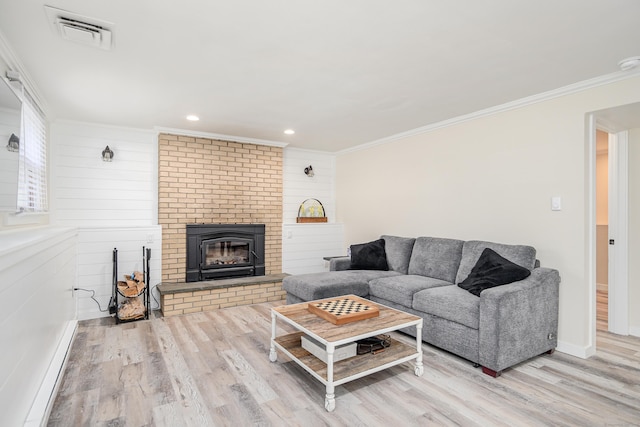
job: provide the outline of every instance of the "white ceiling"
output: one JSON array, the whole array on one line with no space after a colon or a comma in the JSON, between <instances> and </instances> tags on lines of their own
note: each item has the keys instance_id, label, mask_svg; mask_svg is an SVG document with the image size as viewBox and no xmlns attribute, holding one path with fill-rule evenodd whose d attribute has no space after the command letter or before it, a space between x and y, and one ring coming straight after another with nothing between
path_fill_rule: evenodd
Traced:
<instances>
[{"instance_id":1,"label":"white ceiling","mask_svg":"<svg viewBox=\"0 0 640 427\"><path fill-rule=\"evenodd\" d=\"M585 80L618 72L618 60L640 54L640 0L549 0L527 1L501 0L320 0L185 0L181 1L151 0L124 1L50 0L48 5L113 24L114 48L108 51L63 40L51 30L42 0L0 0L0 30L41 94L52 117L142 128L163 127L290 143L294 147L331 151L341 150ZM197 124L185 121L186 114L196 114L202 118ZM296 135L283 135L285 128L296 129Z\"/></svg>"}]
</instances>

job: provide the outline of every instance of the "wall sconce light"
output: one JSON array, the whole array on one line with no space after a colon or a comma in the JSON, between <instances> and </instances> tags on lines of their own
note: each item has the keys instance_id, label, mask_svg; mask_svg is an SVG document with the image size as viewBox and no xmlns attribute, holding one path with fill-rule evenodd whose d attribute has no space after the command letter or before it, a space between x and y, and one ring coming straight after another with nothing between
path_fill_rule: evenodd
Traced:
<instances>
[{"instance_id":1,"label":"wall sconce light","mask_svg":"<svg viewBox=\"0 0 640 427\"><path fill-rule=\"evenodd\" d=\"M19 144L20 142L19 137L12 133L9 139L6 147L8 151L14 152L18 152L19 150Z\"/></svg>"},{"instance_id":2,"label":"wall sconce light","mask_svg":"<svg viewBox=\"0 0 640 427\"><path fill-rule=\"evenodd\" d=\"M107 145L105 149L102 152L102 157L103 161L107 162L111 162L114 155L114 152L110 149L108 145Z\"/></svg>"},{"instance_id":3,"label":"wall sconce light","mask_svg":"<svg viewBox=\"0 0 640 427\"><path fill-rule=\"evenodd\" d=\"M308 177L312 177L314 176L314 172L311 165L307 166L309 167L305 167L304 172Z\"/></svg>"}]
</instances>

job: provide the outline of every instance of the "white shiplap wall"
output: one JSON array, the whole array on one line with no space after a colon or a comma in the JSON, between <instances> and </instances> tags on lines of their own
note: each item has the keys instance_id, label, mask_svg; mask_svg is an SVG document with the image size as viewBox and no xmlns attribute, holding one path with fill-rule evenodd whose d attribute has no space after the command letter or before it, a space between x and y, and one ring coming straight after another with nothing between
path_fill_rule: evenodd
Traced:
<instances>
[{"instance_id":1,"label":"white shiplap wall","mask_svg":"<svg viewBox=\"0 0 640 427\"><path fill-rule=\"evenodd\" d=\"M27 229L0 231L0 342L2 346L0 353L0 424L4 426L22 426L27 420L29 412L48 372L52 372L55 378L60 367L51 365L55 354L66 351L69 342L63 343L63 337L68 336L65 332L75 327L75 308L71 290L75 279L77 234L75 229L62 229L50 227ZM43 391L47 402L52 389Z\"/></svg>"},{"instance_id":2,"label":"white shiplap wall","mask_svg":"<svg viewBox=\"0 0 640 427\"><path fill-rule=\"evenodd\" d=\"M347 253L344 244L344 229L342 224L335 223L335 155L313 151L285 147L283 158L283 272L291 274L299 274L326 271L326 264L322 257L341 255ZM329 222L317 224L297 224L296 220L298 209L301 203L308 198L316 198L322 203ZM314 174L311 178L304 174L304 167L313 166Z\"/></svg>"},{"instance_id":3,"label":"white shiplap wall","mask_svg":"<svg viewBox=\"0 0 640 427\"><path fill-rule=\"evenodd\" d=\"M0 107L0 211L16 212L17 203L18 173L19 161L19 153L8 151L6 146L12 133L20 136L20 116L19 112Z\"/></svg>"},{"instance_id":4,"label":"white shiplap wall","mask_svg":"<svg viewBox=\"0 0 640 427\"><path fill-rule=\"evenodd\" d=\"M157 134L152 131L106 126L95 124L62 121L51 124L51 217L54 224L78 227L77 287L90 290L76 292L78 320L108 316L108 312L99 311L107 309L112 292L112 254L114 247L119 249L119 279L135 270L142 270L142 246L151 247L151 286L159 283L161 276L161 227L157 225ZM102 162L101 153L107 144L115 153L112 162ZM90 291L95 291L95 298L101 306L92 300ZM157 305L152 298L152 308Z\"/></svg>"},{"instance_id":5,"label":"white shiplap wall","mask_svg":"<svg viewBox=\"0 0 640 427\"><path fill-rule=\"evenodd\" d=\"M56 122L51 125L51 189L50 206L54 224L81 227L118 227L147 226L157 224L157 134L152 131L104 126L75 122ZM115 152L113 162L103 162L101 153L107 145Z\"/></svg>"},{"instance_id":6,"label":"white shiplap wall","mask_svg":"<svg viewBox=\"0 0 640 427\"><path fill-rule=\"evenodd\" d=\"M308 198L316 198L322 203L329 222L335 222L335 174L336 168L335 155L314 151L291 148L285 148L283 156L283 224L295 224L299 205ZM304 169L310 165L314 168L314 174L311 178L304 174Z\"/></svg>"}]
</instances>

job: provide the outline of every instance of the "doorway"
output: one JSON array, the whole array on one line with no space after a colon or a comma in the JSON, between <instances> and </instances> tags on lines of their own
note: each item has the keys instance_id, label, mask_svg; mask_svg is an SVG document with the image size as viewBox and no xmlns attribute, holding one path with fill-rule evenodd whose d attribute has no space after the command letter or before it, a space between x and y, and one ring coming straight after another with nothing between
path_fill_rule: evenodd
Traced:
<instances>
[{"instance_id":1,"label":"doorway","mask_svg":"<svg viewBox=\"0 0 640 427\"><path fill-rule=\"evenodd\" d=\"M609 193L609 152L608 148L609 134L603 130L597 129L596 132L596 329L600 331L608 331L608 315L609 311L608 306L608 291L609 259L608 253L609 247L609 220L608 215Z\"/></svg>"},{"instance_id":2,"label":"doorway","mask_svg":"<svg viewBox=\"0 0 640 427\"><path fill-rule=\"evenodd\" d=\"M628 261L636 259L640 251L640 219L640 196L636 195L636 186L640 181L640 172L629 166L640 163L640 103L612 107L588 114L588 144L589 148L588 187L589 210L588 255L589 298L590 352L596 352L596 331L605 330L616 334L640 336L640 315L630 308L630 302L638 301L636 283L640 283L640 264ZM598 129L602 130L608 139L607 161L608 193L608 208L605 221L601 215L597 216L598 204L596 174ZM607 265L607 275L598 265ZM607 262L603 262L603 254L607 254ZM604 154L601 143L600 155Z\"/></svg>"}]
</instances>

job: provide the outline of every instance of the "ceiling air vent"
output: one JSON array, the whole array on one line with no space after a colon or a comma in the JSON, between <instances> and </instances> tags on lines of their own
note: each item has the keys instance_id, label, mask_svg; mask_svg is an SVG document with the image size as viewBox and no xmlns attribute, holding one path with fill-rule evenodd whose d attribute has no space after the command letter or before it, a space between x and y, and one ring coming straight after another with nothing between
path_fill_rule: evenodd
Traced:
<instances>
[{"instance_id":1,"label":"ceiling air vent","mask_svg":"<svg viewBox=\"0 0 640 427\"><path fill-rule=\"evenodd\" d=\"M107 50L110 50L113 44L112 31L113 24L95 19L86 17L70 12L54 8L49 6L44 6L52 29L64 39L96 47Z\"/></svg>"}]
</instances>

